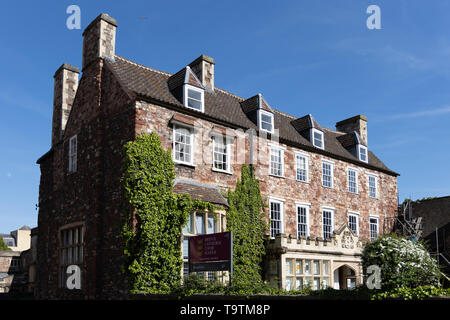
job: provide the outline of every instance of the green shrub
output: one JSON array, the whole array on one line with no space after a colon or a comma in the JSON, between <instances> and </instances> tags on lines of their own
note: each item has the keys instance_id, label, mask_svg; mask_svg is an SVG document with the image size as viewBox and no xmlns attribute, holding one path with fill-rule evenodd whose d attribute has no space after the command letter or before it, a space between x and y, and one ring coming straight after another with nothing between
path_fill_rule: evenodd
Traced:
<instances>
[{"instance_id":1,"label":"green shrub","mask_svg":"<svg viewBox=\"0 0 450 320\"><path fill-rule=\"evenodd\" d=\"M439 286L440 271L437 262L429 254L422 243L418 242L414 242L394 235L385 235L365 245L362 255L362 261L364 273L370 265L378 265L381 269L381 286L384 291L396 288L408 287L413 288L421 286Z\"/></svg>"},{"instance_id":2,"label":"green shrub","mask_svg":"<svg viewBox=\"0 0 450 320\"><path fill-rule=\"evenodd\" d=\"M417 300L418 299L424 299L432 297L450 296L450 289L446 289L438 288L431 286L424 286L420 287L412 288L402 287L393 289L388 291L376 293L372 295L371 300L396 299L411 300L413 299Z\"/></svg>"}]
</instances>

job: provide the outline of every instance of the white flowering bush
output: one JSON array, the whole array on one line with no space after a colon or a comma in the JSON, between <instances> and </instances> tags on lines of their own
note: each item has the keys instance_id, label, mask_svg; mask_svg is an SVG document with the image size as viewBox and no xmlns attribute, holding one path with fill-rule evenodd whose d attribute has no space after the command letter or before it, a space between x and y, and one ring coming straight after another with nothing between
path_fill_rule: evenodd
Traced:
<instances>
[{"instance_id":1,"label":"white flowering bush","mask_svg":"<svg viewBox=\"0 0 450 320\"><path fill-rule=\"evenodd\" d=\"M367 269L371 265L378 265L381 269L381 285L383 290L404 287L414 288L421 286L439 286L440 271L436 260L430 256L423 243L410 241L410 240L393 235L387 235L379 238L372 242L366 244L362 254L362 261L365 274Z\"/></svg>"}]
</instances>

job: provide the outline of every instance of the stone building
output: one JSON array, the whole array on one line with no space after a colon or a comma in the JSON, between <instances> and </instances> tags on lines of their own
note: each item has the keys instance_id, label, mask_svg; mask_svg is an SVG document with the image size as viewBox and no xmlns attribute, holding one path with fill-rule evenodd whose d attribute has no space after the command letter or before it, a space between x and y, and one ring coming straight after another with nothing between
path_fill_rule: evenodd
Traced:
<instances>
[{"instance_id":1,"label":"stone building","mask_svg":"<svg viewBox=\"0 0 450 320\"><path fill-rule=\"evenodd\" d=\"M390 231L397 208L397 173L389 169L370 149L367 136L367 119L360 115L338 122L335 130L323 127L309 114L299 118L284 113L272 107L260 93L245 99L216 87L215 60L203 54L174 74L153 69L116 55L116 20L102 13L84 30L82 72L76 67L64 63L55 73L51 149L38 160L41 170L39 195L37 283L39 298L118 298L127 295L125 279L121 272L122 250L118 236L124 214L128 209L120 185L123 159L122 146L142 133L157 132L166 151L171 149L176 166L175 191L222 206L220 213L193 212L184 231L183 245L191 235L225 230L227 202L221 193L234 188L239 178L242 163L253 164L255 177L259 180L270 225L266 279L283 288L331 286L342 288L353 287L362 281L360 258L362 243ZM81 290L65 290L66 266L77 264L81 270ZM182 256L187 260L185 245Z\"/></svg>"},{"instance_id":2,"label":"stone building","mask_svg":"<svg viewBox=\"0 0 450 320\"><path fill-rule=\"evenodd\" d=\"M30 227L26 226L24 226L17 230L11 231L10 234L0 234L0 238L1 236L6 245L12 250L21 252L29 249L30 248L31 238L31 231Z\"/></svg>"},{"instance_id":3,"label":"stone building","mask_svg":"<svg viewBox=\"0 0 450 320\"><path fill-rule=\"evenodd\" d=\"M439 262L444 267L443 271L448 275L450 275L450 196L443 197L439 197L413 201L409 202L409 206L405 212L406 219L411 220L420 218L421 220L422 232L421 237L428 243L430 252L433 256L437 256ZM449 285L448 280L446 285Z\"/></svg>"}]
</instances>

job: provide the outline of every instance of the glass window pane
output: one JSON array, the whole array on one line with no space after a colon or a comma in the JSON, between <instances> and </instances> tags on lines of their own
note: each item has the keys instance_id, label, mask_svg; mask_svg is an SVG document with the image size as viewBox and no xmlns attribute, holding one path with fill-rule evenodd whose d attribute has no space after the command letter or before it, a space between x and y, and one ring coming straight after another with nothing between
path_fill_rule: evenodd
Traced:
<instances>
[{"instance_id":1,"label":"glass window pane","mask_svg":"<svg viewBox=\"0 0 450 320\"><path fill-rule=\"evenodd\" d=\"M301 274L303 273L302 260L297 260L296 263L296 274Z\"/></svg>"},{"instance_id":2,"label":"glass window pane","mask_svg":"<svg viewBox=\"0 0 450 320\"><path fill-rule=\"evenodd\" d=\"M196 217L195 221L196 225L195 224L196 230L196 234L205 234L205 217L203 213L196 213Z\"/></svg>"},{"instance_id":3,"label":"glass window pane","mask_svg":"<svg viewBox=\"0 0 450 320\"><path fill-rule=\"evenodd\" d=\"M320 274L320 265L319 261L314 261L313 264L313 273L316 275Z\"/></svg>"},{"instance_id":4,"label":"glass window pane","mask_svg":"<svg viewBox=\"0 0 450 320\"><path fill-rule=\"evenodd\" d=\"M296 290L302 290L303 288L303 279L301 278L297 278L296 281Z\"/></svg>"},{"instance_id":5,"label":"glass window pane","mask_svg":"<svg viewBox=\"0 0 450 320\"><path fill-rule=\"evenodd\" d=\"M188 97L193 99L198 100L200 101L201 99L201 92L190 89L188 89Z\"/></svg>"},{"instance_id":6,"label":"glass window pane","mask_svg":"<svg viewBox=\"0 0 450 320\"><path fill-rule=\"evenodd\" d=\"M188 237L184 237L183 240L183 259L188 259L189 257L189 239Z\"/></svg>"},{"instance_id":7,"label":"glass window pane","mask_svg":"<svg viewBox=\"0 0 450 320\"><path fill-rule=\"evenodd\" d=\"M311 274L311 261L309 260L305 260L305 274Z\"/></svg>"},{"instance_id":8,"label":"glass window pane","mask_svg":"<svg viewBox=\"0 0 450 320\"><path fill-rule=\"evenodd\" d=\"M328 275L328 261L323 261L322 268L322 274L324 275Z\"/></svg>"},{"instance_id":9,"label":"glass window pane","mask_svg":"<svg viewBox=\"0 0 450 320\"><path fill-rule=\"evenodd\" d=\"M212 215L208 215L208 231L207 229L208 234L217 232L216 231L216 221L214 216Z\"/></svg>"}]
</instances>

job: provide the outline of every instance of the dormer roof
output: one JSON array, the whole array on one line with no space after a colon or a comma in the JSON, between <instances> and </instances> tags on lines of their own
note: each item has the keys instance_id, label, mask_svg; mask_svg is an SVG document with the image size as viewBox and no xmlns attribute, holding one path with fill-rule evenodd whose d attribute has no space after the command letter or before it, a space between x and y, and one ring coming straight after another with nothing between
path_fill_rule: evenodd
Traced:
<instances>
[{"instance_id":1,"label":"dormer roof","mask_svg":"<svg viewBox=\"0 0 450 320\"><path fill-rule=\"evenodd\" d=\"M291 121L292 126L300 133L302 132L313 128L318 130L323 131L323 130L311 114L309 114L305 116Z\"/></svg>"}]
</instances>

